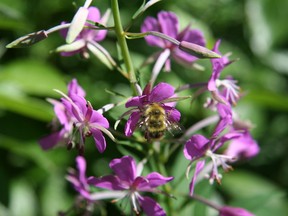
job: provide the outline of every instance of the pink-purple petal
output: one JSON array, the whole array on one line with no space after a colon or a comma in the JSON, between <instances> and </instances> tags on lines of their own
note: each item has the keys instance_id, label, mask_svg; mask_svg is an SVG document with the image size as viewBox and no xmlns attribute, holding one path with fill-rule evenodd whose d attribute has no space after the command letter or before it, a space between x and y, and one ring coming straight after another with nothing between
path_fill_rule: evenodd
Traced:
<instances>
[{"instance_id":1,"label":"pink-purple petal","mask_svg":"<svg viewBox=\"0 0 288 216\"><path fill-rule=\"evenodd\" d=\"M174 87L166 83L162 83L164 82L160 83L153 88L149 96L149 101L152 102L160 102L164 100L173 96L175 91Z\"/></svg>"},{"instance_id":2,"label":"pink-purple petal","mask_svg":"<svg viewBox=\"0 0 288 216\"><path fill-rule=\"evenodd\" d=\"M40 145L43 150L47 150L54 147L56 144L63 140L63 134L65 131L63 128L61 131L57 132L55 132L51 134L40 139L39 142Z\"/></svg>"},{"instance_id":3,"label":"pink-purple petal","mask_svg":"<svg viewBox=\"0 0 288 216\"><path fill-rule=\"evenodd\" d=\"M103 153L105 151L106 147L106 142L105 138L100 130L91 128L90 131L91 132L95 142L96 147L100 153Z\"/></svg>"},{"instance_id":4,"label":"pink-purple petal","mask_svg":"<svg viewBox=\"0 0 288 216\"><path fill-rule=\"evenodd\" d=\"M143 32L143 33L148 31L152 31L161 32L161 30L158 22L157 19L156 19L152 17L147 17L144 21L141 27L141 32ZM147 43L151 46L155 46L163 48L165 48L165 45L163 39L160 38L155 36L146 36L145 39Z\"/></svg>"},{"instance_id":5,"label":"pink-purple petal","mask_svg":"<svg viewBox=\"0 0 288 216\"><path fill-rule=\"evenodd\" d=\"M144 95L142 96L138 96L130 98L126 103L125 106L127 108L137 106L135 107L139 107L143 106L143 102L144 102L146 97L148 96Z\"/></svg>"},{"instance_id":6,"label":"pink-purple petal","mask_svg":"<svg viewBox=\"0 0 288 216\"><path fill-rule=\"evenodd\" d=\"M165 109L166 113L167 116L169 121L174 122L179 122L181 117L181 113L176 109L174 107L164 106L162 107Z\"/></svg>"},{"instance_id":7,"label":"pink-purple petal","mask_svg":"<svg viewBox=\"0 0 288 216\"><path fill-rule=\"evenodd\" d=\"M145 214L149 216L165 216L166 214L164 210L161 207L156 201L149 197L143 196L144 197L139 197L140 206L141 206Z\"/></svg>"},{"instance_id":8,"label":"pink-purple petal","mask_svg":"<svg viewBox=\"0 0 288 216\"><path fill-rule=\"evenodd\" d=\"M160 175L162 174L155 172L153 172L149 174L144 178L148 181L143 182L143 184L139 184L138 187L139 190L143 190L151 188L155 188L159 186L163 185L173 180L175 178L173 177L167 177Z\"/></svg>"},{"instance_id":9,"label":"pink-purple petal","mask_svg":"<svg viewBox=\"0 0 288 216\"><path fill-rule=\"evenodd\" d=\"M171 37L176 39L177 38L178 30L179 27L177 26L179 25L177 15L172 12L162 11L160 12L159 12L157 16L159 24L160 24L161 32Z\"/></svg>"},{"instance_id":10,"label":"pink-purple petal","mask_svg":"<svg viewBox=\"0 0 288 216\"><path fill-rule=\"evenodd\" d=\"M205 153L209 146L209 144L210 140L203 136L198 134L194 135L186 142L183 152L187 160L192 160L196 158L202 157Z\"/></svg>"},{"instance_id":11,"label":"pink-purple petal","mask_svg":"<svg viewBox=\"0 0 288 216\"><path fill-rule=\"evenodd\" d=\"M83 88L78 84L77 79L74 78L68 85L68 94L67 94L70 98L71 94L76 94L82 97L85 97L86 94Z\"/></svg>"},{"instance_id":12,"label":"pink-purple petal","mask_svg":"<svg viewBox=\"0 0 288 216\"><path fill-rule=\"evenodd\" d=\"M233 139L230 143L228 147L225 152L225 154L231 156L236 157L242 159L247 159L251 158L255 156L259 153L260 149L258 144L257 143L252 137L248 131L246 131L243 135L243 136Z\"/></svg>"},{"instance_id":13,"label":"pink-purple petal","mask_svg":"<svg viewBox=\"0 0 288 216\"><path fill-rule=\"evenodd\" d=\"M123 184L123 182L116 176L112 175L108 175L98 178L94 177L90 177L88 180L88 184L93 186L110 190L124 190L129 189L129 185L127 184Z\"/></svg>"},{"instance_id":14,"label":"pink-purple petal","mask_svg":"<svg viewBox=\"0 0 288 216\"><path fill-rule=\"evenodd\" d=\"M87 183L86 178L86 162L84 158L85 157L79 156L77 156L76 159L77 166L79 173L79 178L80 182L84 185Z\"/></svg>"},{"instance_id":15,"label":"pink-purple petal","mask_svg":"<svg viewBox=\"0 0 288 216\"><path fill-rule=\"evenodd\" d=\"M116 175L121 181L126 182L132 184L134 180L136 177L136 164L134 160L131 156L124 156L121 158L113 159L110 163L109 165L111 169L115 172Z\"/></svg>"},{"instance_id":16,"label":"pink-purple petal","mask_svg":"<svg viewBox=\"0 0 288 216\"><path fill-rule=\"evenodd\" d=\"M130 115L128 120L127 121L125 125L125 135L129 137L130 136L131 136L136 128L137 128L139 120L141 116L141 113L137 111L135 112L134 112Z\"/></svg>"},{"instance_id":17,"label":"pink-purple petal","mask_svg":"<svg viewBox=\"0 0 288 216\"><path fill-rule=\"evenodd\" d=\"M219 212L219 216L253 216L255 215L245 209L236 207L225 206L221 208Z\"/></svg>"},{"instance_id":18,"label":"pink-purple petal","mask_svg":"<svg viewBox=\"0 0 288 216\"><path fill-rule=\"evenodd\" d=\"M93 109L92 115L90 119L90 120L91 125L92 123L96 123L101 126L105 128L109 128L109 123L107 119L101 114L94 110Z\"/></svg>"},{"instance_id":19,"label":"pink-purple petal","mask_svg":"<svg viewBox=\"0 0 288 216\"><path fill-rule=\"evenodd\" d=\"M205 160L201 160L197 162L196 165L193 177L191 182L190 183L189 187L190 195L191 196L193 195L194 191L195 183L198 175L204 167L205 163Z\"/></svg>"}]
</instances>

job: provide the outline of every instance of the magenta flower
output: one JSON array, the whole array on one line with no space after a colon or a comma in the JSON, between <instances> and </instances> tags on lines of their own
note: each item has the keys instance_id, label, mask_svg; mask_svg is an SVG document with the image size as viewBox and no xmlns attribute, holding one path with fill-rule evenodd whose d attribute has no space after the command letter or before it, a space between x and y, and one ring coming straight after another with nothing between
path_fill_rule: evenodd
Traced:
<instances>
[{"instance_id":1,"label":"magenta flower","mask_svg":"<svg viewBox=\"0 0 288 216\"><path fill-rule=\"evenodd\" d=\"M219 216L253 216L255 215L246 210L242 208L226 206L225 206L221 208L219 212Z\"/></svg>"},{"instance_id":2,"label":"magenta flower","mask_svg":"<svg viewBox=\"0 0 288 216\"><path fill-rule=\"evenodd\" d=\"M173 180L173 177L165 177L160 174L156 172L153 172L144 177L140 175L143 168L143 164L139 163L137 167L135 162L133 158L129 156L125 156L118 159L113 159L110 163L110 168L114 171L115 175L109 175L98 178L93 178L89 179L88 183L97 187L106 189L114 191L123 191L123 198L127 196L130 200L132 210L138 215L142 209L147 215L152 216L161 216L166 215L164 211L158 203L151 198L143 196L139 193L144 192L148 192L157 193L161 192L156 188Z\"/></svg>"},{"instance_id":3,"label":"magenta flower","mask_svg":"<svg viewBox=\"0 0 288 216\"><path fill-rule=\"evenodd\" d=\"M208 87L207 85L208 90L212 93L213 99L217 102L223 103L226 104L235 105L239 99L239 91L240 89L238 85L237 87L237 81L232 78L233 77L228 77L225 79L219 79L222 71L225 67L232 63L232 61L229 61L228 57L224 55L223 57L219 58L215 58L211 59L212 65L212 74L208 82ZM215 44L215 45L212 51L217 52L215 53L221 54L219 51L220 40L218 40Z\"/></svg>"},{"instance_id":4,"label":"magenta flower","mask_svg":"<svg viewBox=\"0 0 288 216\"><path fill-rule=\"evenodd\" d=\"M249 131L247 130L245 130L241 136L239 138L235 139L232 140L225 152L226 155L232 156L238 160L251 158L255 156L259 153L260 149L258 144L257 143L252 137Z\"/></svg>"},{"instance_id":5,"label":"magenta flower","mask_svg":"<svg viewBox=\"0 0 288 216\"><path fill-rule=\"evenodd\" d=\"M90 186L88 183L89 179L95 178L93 177L86 178L86 162L85 158L81 156L77 156L76 158L77 170L71 169L70 169L68 174L65 178L72 184L74 188L80 195L82 197L88 201L91 202L99 200L115 198L119 198L122 197L122 193L118 193L112 192L114 193L108 192L95 192L95 190L92 191Z\"/></svg>"},{"instance_id":6,"label":"magenta flower","mask_svg":"<svg viewBox=\"0 0 288 216\"><path fill-rule=\"evenodd\" d=\"M53 147L58 143L67 143L70 141L70 137L72 134L73 126L73 122L71 118L71 116L67 111L65 107L62 102L52 99L48 99L49 102L53 105L54 105L54 112L57 118L58 122L52 122L53 129L58 129L58 125L59 123L62 127L63 128L59 130L61 131L56 131L49 135L41 139L39 142L43 150L47 150ZM68 91L67 95L70 96L74 94L84 97L85 97L85 91L81 88L83 87L79 86L76 79L73 79L68 85Z\"/></svg>"},{"instance_id":7,"label":"magenta flower","mask_svg":"<svg viewBox=\"0 0 288 216\"><path fill-rule=\"evenodd\" d=\"M159 112L163 112L165 119L166 117L165 124L166 124L164 128L167 128L171 124L175 123L179 121L181 116L180 112L173 107L175 104L170 102L176 101L176 98L173 98L174 92L174 87L166 83L160 83L151 90L150 87L150 83L146 86L141 96L137 96L130 99L126 104L126 108L133 107L133 108L124 114L131 114L125 126L125 135L130 137L138 126L145 131L145 138L149 140L151 138L159 138L158 136L163 135L164 131L160 132L157 134L150 133L147 129L154 126L149 123L151 123L149 114L145 115L145 113L147 114L147 109L152 106L158 108Z\"/></svg>"},{"instance_id":8,"label":"magenta flower","mask_svg":"<svg viewBox=\"0 0 288 216\"><path fill-rule=\"evenodd\" d=\"M58 142L64 142L67 146L69 148L76 146L78 149L80 154L82 154L84 150L84 145L86 137L93 135L97 150L102 153L106 147L106 141L102 133L103 132L109 136L110 138L114 139L113 135L106 129L109 128L109 124L106 118L101 114L94 110L92 106L84 97L85 93L83 89L78 85L75 79L68 85L68 96L58 90L64 97L59 101L52 101L54 105L54 110L57 117L62 127L59 132L55 132L48 136L40 140L40 144L44 150L54 147ZM78 135L78 138L75 136Z\"/></svg>"},{"instance_id":9,"label":"magenta flower","mask_svg":"<svg viewBox=\"0 0 288 216\"><path fill-rule=\"evenodd\" d=\"M209 179L210 179L210 183L213 183L215 179L220 184L222 176L218 172L218 167L220 164L225 171L228 171L233 168L226 163L235 159L233 157L226 155L216 154L215 152L225 143L230 140L236 139L242 135L236 132L232 132L224 135L216 139L215 137L208 139L202 135L197 134L192 136L186 143L184 147L184 155L187 159L191 161L187 171L189 171L192 163L200 158L202 160L197 161L193 177L189 187L190 189L190 195L193 195L194 187L197 177L200 172L204 167L206 162L206 158L210 158L212 161L212 168ZM216 136L215 132L214 133Z\"/></svg>"},{"instance_id":10,"label":"magenta flower","mask_svg":"<svg viewBox=\"0 0 288 216\"><path fill-rule=\"evenodd\" d=\"M198 30L192 30L189 25L183 30L179 33L179 25L177 16L172 12L162 11L157 14L157 19L152 17L147 17L144 21L141 27L141 32L154 31L159 32L164 34L179 41L185 41L200 45L201 46L205 46L205 41L202 32ZM169 56L181 64L190 65L194 62L197 58L179 49L178 46L168 41L158 37L149 35L145 37L146 42L151 46L156 46L162 48L161 53L157 55L160 56L164 53L168 53L168 55L162 55L162 60L161 58L162 66L165 62L165 67L166 71L170 71L170 61Z\"/></svg>"},{"instance_id":11,"label":"magenta flower","mask_svg":"<svg viewBox=\"0 0 288 216\"><path fill-rule=\"evenodd\" d=\"M109 124L106 118L101 114L94 110L91 104L85 100L85 98L80 96L76 94L74 94L69 97L62 99L63 105L64 103L65 108L73 120L73 124L75 128L79 133L79 140L78 147L80 151L84 150L85 138L92 135L94 139L97 149L101 154L106 148L106 142L105 138L102 133L103 132L112 137L113 137L111 133L106 129L109 128Z\"/></svg>"},{"instance_id":12,"label":"magenta flower","mask_svg":"<svg viewBox=\"0 0 288 216\"><path fill-rule=\"evenodd\" d=\"M72 43L61 46L56 49L57 52L61 52L62 57L63 56L70 56L79 53L84 57L88 58L89 56L88 50L94 52L94 49L99 49L100 47L100 50L104 49L104 48L100 46L97 42L104 40L106 36L107 32L107 30L98 30L86 28L83 28L76 38ZM94 22L98 22L103 24L104 26L107 21L107 14L105 15L101 18L101 15L99 9L91 6L92 7L87 8L88 12L87 20ZM68 30L66 29L60 32L63 37L66 38ZM86 22L85 26L88 27L92 27L93 25L87 22ZM63 25L67 22L62 22Z\"/></svg>"},{"instance_id":13,"label":"magenta flower","mask_svg":"<svg viewBox=\"0 0 288 216\"><path fill-rule=\"evenodd\" d=\"M81 156L77 156L76 159L77 168L78 172L77 172L74 170L69 170L69 174L66 177L66 178L74 187L77 192L83 197L89 200L90 200L90 197L89 186L87 182L86 173L86 163L85 159Z\"/></svg>"}]
</instances>

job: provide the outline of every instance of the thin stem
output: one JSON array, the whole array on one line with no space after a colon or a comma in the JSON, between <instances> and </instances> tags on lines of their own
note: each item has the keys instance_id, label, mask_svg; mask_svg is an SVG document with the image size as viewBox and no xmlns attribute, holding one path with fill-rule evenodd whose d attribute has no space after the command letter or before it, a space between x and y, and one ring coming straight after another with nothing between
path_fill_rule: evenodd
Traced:
<instances>
[{"instance_id":1,"label":"thin stem","mask_svg":"<svg viewBox=\"0 0 288 216\"><path fill-rule=\"evenodd\" d=\"M129 51L125 36L122 25L120 15L118 3L118 0L111 0L111 7L114 21L115 29L116 36L120 47L125 65L127 71L129 75L129 78L132 85L133 90L136 92L135 87L136 82L137 82L134 69Z\"/></svg>"},{"instance_id":2,"label":"thin stem","mask_svg":"<svg viewBox=\"0 0 288 216\"><path fill-rule=\"evenodd\" d=\"M221 208L220 206L214 203L213 203L206 199L201 196L195 194L190 197L206 205L219 211Z\"/></svg>"},{"instance_id":3,"label":"thin stem","mask_svg":"<svg viewBox=\"0 0 288 216\"><path fill-rule=\"evenodd\" d=\"M151 35L161 38L170 42L178 46L179 46L180 42L178 40L167 35L159 32L153 31L146 31L148 32L138 33L125 32L125 36L126 35L128 39L135 39L142 38L146 36Z\"/></svg>"}]
</instances>

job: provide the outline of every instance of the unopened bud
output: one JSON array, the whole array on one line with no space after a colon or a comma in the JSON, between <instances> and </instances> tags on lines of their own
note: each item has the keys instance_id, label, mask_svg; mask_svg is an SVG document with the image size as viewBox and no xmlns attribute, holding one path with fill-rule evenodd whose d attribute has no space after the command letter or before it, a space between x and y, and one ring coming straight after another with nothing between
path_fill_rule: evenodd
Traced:
<instances>
[{"instance_id":1,"label":"unopened bud","mask_svg":"<svg viewBox=\"0 0 288 216\"><path fill-rule=\"evenodd\" d=\"M221 58L221 55L217 54L217 53L210 50L202 46L198 45L194 43L192 43L185 41L181 41L179 45L179 49L199 58Z\"/></svg>"},{"instance_id":2,"label":"unopened bud","mask_svg":"<svg viewBox=\"0 0 288 216\"><path fill-rule=\"evenodd\" d=\"M30 46L34 44L47 38L48 36L45 30L41 30L41 31L31 33L27 35L21 37L12 42L7 45L6 44L6 48L25 48Z\"/></svg>"}]
</instances>

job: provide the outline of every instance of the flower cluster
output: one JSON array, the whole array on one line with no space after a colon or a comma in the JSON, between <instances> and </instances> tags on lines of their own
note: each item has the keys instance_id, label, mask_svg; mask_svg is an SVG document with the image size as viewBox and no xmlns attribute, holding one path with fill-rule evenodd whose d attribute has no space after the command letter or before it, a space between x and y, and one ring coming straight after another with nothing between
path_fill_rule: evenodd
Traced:
<instances>
[{"instance_id":1,"label":"flower cluster","mask_svg":"<svg viewBox=\"0 0 288 216\"><path fill-rule=\"evenodd\" d=\"M92 0L86 0L85 4L78 9L71 23L64 22L59 26L44 32L45 37L53 31L59 30L61 35L66 39L66 43L55 50L63 56L69 56L79 53L87 59L91 52L112 69L116 69L129 81L135 94L127 97L122 102L105 105L102 109L94 110L90 102L85 99L85 92L74 78L68 85L67 95L57 90L63 98L59 100L47 99L53 105L56 118L52 123L54 132L40 140L40 146L45 150L51 149L58 144L63 144L69 149L73 147L78 148L79 154L76 159L77 170L71 169L66 177L78 193L81 199L93 204L100 200L112 199L113 203L123 200L128 200L132 214L140 215L142 211L147 215L155 216L166 215L164 208L159 205L168 200L164 205L172 211L171 198L173 193L180 195L168 185L174 179L165 168L174 152L183 146L181 156L190 161L186 171L187 177L192 166L195 165L194 174L187 189L187 195L182 198L195 199L213 208L212 204L197 198L194 191L195 185L206 176L212 184L215 180L221 184L222 175L219 169L220 165L225 172L232 169L230 163L243 159L248 159L257 155L260 149L250 132L251 127L240 119L234 109L241 97L240 90L236 80L231 76L222 79L221 73L226 67L234 62L220 52L220 40L216 41L212 50L207 49L203 31L191 29L190 24L180 32L178 18L175 13L168 11L162 11L157 14L157 18L149 17L145 18L139 33L127 32L135 19L159 0L152 0L142 5L132 18L129 26L123 29L116 0L111 6L115 26L107 26L110 9L101 17L99 9L91 5ZM101 154L106 150L106 142L103 132L116 142L112 133L119 136L120 141L116 144L123 145L121 152L127 153L131 152L141 158L137 166L135 158L130 155L124 155L120 158L113 158L109 164L113 174L98 177L94 176L86 177L86 160L84 156L85 141L89 136L93 137L97 149ZM181 115L180 111L175 108L177 102L183 99L191 98L191 95L180 96L181 90L199 88L192 97L194 102L198 97L208 94L203 110L208 109L216 114L214 119L205 119L194 123L180 138L174 137L170 139L166 132L173 134L175 130L180 130L179 122ZM176 89L171 84L161 81L155 84L161 71L172 71L171 58L186 68L191 69L199 58L211 58L211 69L210 78L199 83L192 83L189 79L187 84ZM150 62L155 62L148 81L142 80L137 80L126 41L127 37L133 39L144 37L148 45L160 48L159 52L153 54L143 64ZM124 130L120 131L109 129L109 122L102 114L110 109L125 104L126 111L121 115L115 125L118 125L121 119L128 117ZM118 40L120 53L123 59L114 60L107 50L98 43L104 40L108 30L114 31ZM225 206L218 207L213 206L221 216L250 216L253 214L241 208ZM19 46L34 37L30 35L11 44ZM134 132L139 129L143 131L140 140ZM203 135L203 127L207 127L209 137ZM125 145L134 148L136 153L125 149ZM159 194L168 195L163 199L157 199ZM165 148L161 143L163 137L168 137L165 141ZM147 175L141 175L145 164ZM154 193L153 199L146 194ZM186 169L178 169L184 174ZM36 35L44 37L42 32ZM144 83L142 90L139 83ZM140 150L134 146L141 145Z\"/></svg>"}]
</instances>

